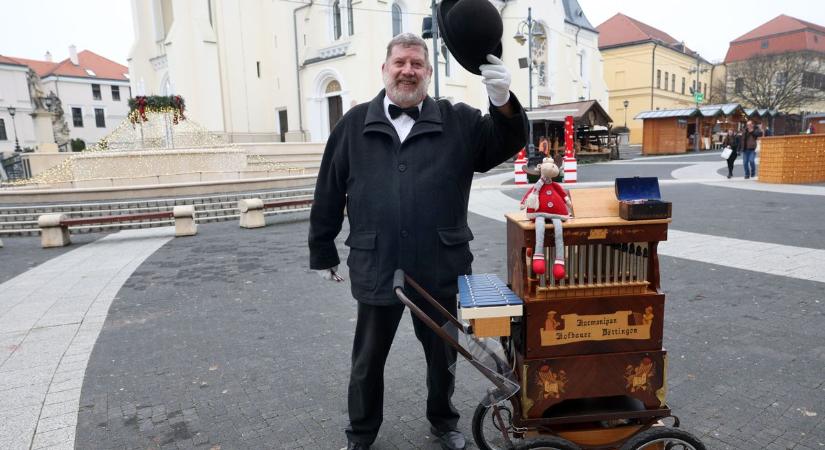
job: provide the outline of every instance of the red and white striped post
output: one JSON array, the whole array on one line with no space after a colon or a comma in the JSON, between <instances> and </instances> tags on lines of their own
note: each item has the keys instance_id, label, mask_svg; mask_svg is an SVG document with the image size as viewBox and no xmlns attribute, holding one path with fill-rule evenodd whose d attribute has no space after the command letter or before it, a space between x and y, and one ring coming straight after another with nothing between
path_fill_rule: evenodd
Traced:
<instances>
[{"instance_id":1,"label":"red and white striped post","mask_svg":"<svg viewBox=\"0 0 825 450\"><path fill-rule=\"evenodd\" d=\"M527 184L528 181L526 171L525 173L524 169L527 163L526 153L524 147L518 154L516 159L514 163L514 181L516 185L520 185Z\"/></svg>"},{"instance_id":2,"label":"red and white striped post","mask_svg":"<svg viewBox=\"0 0 825 450\"><path fill-rule=\"evenodd\" d=\"M577 164L574 152L574 122L572 116L565 116L565 155L563 161L564 179L564 183L575 183L577 180Z\"/></svg>"}]
</instances>

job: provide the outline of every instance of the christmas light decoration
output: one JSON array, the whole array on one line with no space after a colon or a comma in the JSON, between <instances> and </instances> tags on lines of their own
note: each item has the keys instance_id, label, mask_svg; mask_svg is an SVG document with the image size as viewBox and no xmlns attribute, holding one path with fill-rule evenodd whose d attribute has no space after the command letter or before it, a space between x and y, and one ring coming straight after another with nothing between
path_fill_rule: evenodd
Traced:
<instances>
[{"instance_id":1,"label":"christmas light decoration","mask_svg":"<svg viewBox=\"0 0 825 450\"><path fill-rule=\"evenodd\" d=\"M226 136L211 132L183 116L184 106L183 99L178 96L168 97L146 97L142 110L136 99L130 100L130 106L134 106L127 119L121 122L114 130L95 145L70 156L59 164L34 177L0 184L0 187L75 187L74 182L94 180L89 174L112 172L113 158L121 165L117 176L111 177L113 183L117 178L138 180L145 177L147 184L155 183L158 176L170 176L190 174L197 172L204 174L224 172L254 172L262 178L289 175L299 175L305 172L304 168L267 160L260 155L246 155L244 167L238 167L237 155L240 151L227 142ZM112 157L90 158L88 156L107 151ZM176 103L175 97L180 99L178 103L165 105L158 99L165 98ZM198 155L203 155L203 161L198 159ZM162 173L157 169L162 165ZM210 167L220 167L216 171Z\"/></svg>"}]
</instances>

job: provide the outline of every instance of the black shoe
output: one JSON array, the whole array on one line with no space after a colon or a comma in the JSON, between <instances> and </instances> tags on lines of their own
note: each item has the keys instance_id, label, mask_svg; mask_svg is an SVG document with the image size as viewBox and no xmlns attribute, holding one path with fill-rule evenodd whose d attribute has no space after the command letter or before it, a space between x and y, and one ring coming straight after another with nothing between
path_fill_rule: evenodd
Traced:
<instances>
[{"instance_id":1,"label":"black shoe","mask_svg":"<svg viewBox=\"0 0 825 450\"><path fill-rule=\"evenodd\" d=\"M729 174L727 176L728 179L732 178L732 176L733 175Z\"/></svg>"},{"instance_id":2,"label":"black shoe","mask_svg":"<svg viewBox=\"0 0 825 450\"><path fill-rule=\"evenodd\" d=\"M442 449L449 450L463 450L466 446L466 441L463 434L456 430L451 430L443 432L431 427L431 432L436 438Z\"/></svg>"},{"instance_id":3,"label":"black shoe","mask_svg":"<svg viewBox=\"0 0 825 450\"><path fill-rule=\"evenodd\" d=\"M743 178L748 179L751 177L746 175L746 176Z\"/></svg>"},{"instance_id":4,"label":"black shoe","mask_svg":"<svg viewBox=\"0 0 825 450\"><path fill-rule=\"evenodd\" d=\"M368 450L370 447L370 445L356 442L353 442L349 441L346 448L341 450Z\"/></svg>"}]
</instances>

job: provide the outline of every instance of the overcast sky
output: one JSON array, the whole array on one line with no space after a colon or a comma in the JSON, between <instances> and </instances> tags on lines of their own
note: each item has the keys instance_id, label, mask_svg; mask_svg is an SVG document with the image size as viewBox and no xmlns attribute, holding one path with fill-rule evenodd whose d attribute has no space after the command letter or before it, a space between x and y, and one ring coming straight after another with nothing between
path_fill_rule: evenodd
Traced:
<instances>
[{"instance_id":1,"label":"overcast sky","mask_svg":"<svg viewBox=\"0 0 825 450\"><path fill-rule=\"evenodd\" d=\"M134 38L130 0L0 0L0 10L3 16L0 22L0 54L25 58L43 60L47 50L52 53L54 62L68 58L68 46L74 43L79 51L87 49L126 66L127 57Z\"/></svg>"},{"instance_id":2,"label":"overcast sky","mask_svg":"<svg viewBox=\"0 0 825 450\"><path fill-rule=\"evenodd\" d=\"M665 0L621 0L617 1L599 0L579 0L586 16L595 27L619 12L663 31L678 40L683 40L687 46L699 52L703 57L712 62L724 59L730 41L735 39L779 15L783 14L825 26L825 4L820 0L693 0L689 1Z\"/></svg>"},{"instance_id":3,"label":"overcast sky","mask_svg":"<svg viewBox=\"0 0 825 450\"><path fill-rule=\"evenodd\" d=\"M0 54L41 60L48 49L56 62L68 57L68 45L75 44L79 50L88 49L125 65L134 36L130 0L0 0L0 10L4 15L0 29ZM694 0L688 1L666 0L579 0L586 15L594 26L620 12L664 31L700 52L707 60L714 61L724 58L729 42L782 13L825 26L825 3L820 0Z\"/></svg>"}]
</instances>

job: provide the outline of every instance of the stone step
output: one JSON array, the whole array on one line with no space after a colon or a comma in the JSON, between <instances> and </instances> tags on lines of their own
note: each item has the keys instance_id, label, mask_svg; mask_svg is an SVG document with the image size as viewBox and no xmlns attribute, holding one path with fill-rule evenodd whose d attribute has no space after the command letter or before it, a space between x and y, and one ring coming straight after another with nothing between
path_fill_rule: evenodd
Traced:
<instances>
[{"instance_id":1,"label":"stone step","mask_svg":"<svg viewBox=\"0 0 825 450\"><path fill-rule=\"evenodd\" d=\"M130 201L111 203L60 204L30 207L0 207L0 218L15 217L22 216L35 218L41 214L59 212L70 214L75 212L86 213L93 211L97 214L118 212L124 210L129 210L133 211L142 209L161 208L171 209L174 205L191 204L197 205L221 202L236 202L244 198L258 198L267 199L298 195L311 195L314 191L310 189L291 189L283 190L260 192L237 193L199 197Z\"/></svg>"},{"instance_id":2,"label":"stone step","mask_svg":"<svg viewBox=\"0 0 825 450\"><path fill-rule=\"evenodd\" d=\"M99 203L43 206L32 208L24 208L26 212L8 213L16 210L8 207L0 209L0 233L11 236L39 234L37 219L40 214L60 212L72 218L164 211L170 211L174 205L190 204L195 206L196 222L209 222L239 219L238 200L246 198L261 198L264 202L281 199L312 199L313 189L293 189L285 190L216 195L192 198L147 200L111 203ZM99 225L89 225L69 228L72 233L105 232L133 228L143 228L173 224L171 220L128 222ZM277 209L278 212L294 210L308 210L308 208L292 206ZM266 213L276 213L274 209Z\"/></svg>"}]
</instances>

